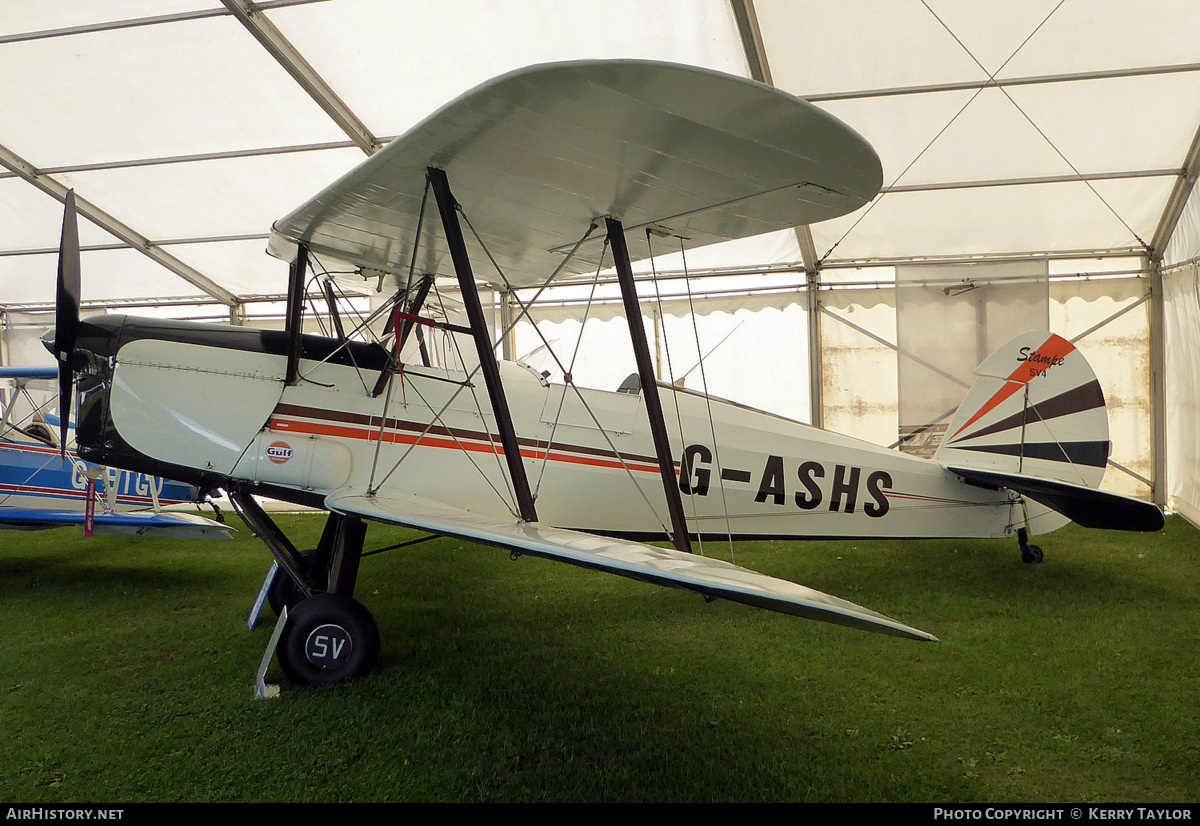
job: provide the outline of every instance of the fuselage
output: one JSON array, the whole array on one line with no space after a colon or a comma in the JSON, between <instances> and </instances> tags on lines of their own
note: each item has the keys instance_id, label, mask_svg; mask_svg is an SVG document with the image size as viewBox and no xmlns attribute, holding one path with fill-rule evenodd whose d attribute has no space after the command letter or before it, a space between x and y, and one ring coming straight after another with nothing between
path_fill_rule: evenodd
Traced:
<instances>
[{"instance_id":1,"label":"fuselage","mask_svg":"<svg viewBox=\"0 0 1200 826\"><path fill-rule=\"evenodd\" d=\"M388 357L382 347L304 335L299 382L285 384L287 338L282 332L108 316L83 322L76 364L85 364L77 439L81 456L95 462L187 480L204 488L235 488L317 507L335 489L396 490L415 493L461 509L502 517L516 512L491 405L477 376L436 368L406 366L379 397L371 393ZM705 537L994 537L1010 535L1023 520L1021 509L1010 492L965 484L941 465L736 404L663 385L660 392L689 531ZM642 395L553 384L523 364L501 362L503 383L540 523L612 535L661 540L670 521Z\"/></svg>"}]
</instances>

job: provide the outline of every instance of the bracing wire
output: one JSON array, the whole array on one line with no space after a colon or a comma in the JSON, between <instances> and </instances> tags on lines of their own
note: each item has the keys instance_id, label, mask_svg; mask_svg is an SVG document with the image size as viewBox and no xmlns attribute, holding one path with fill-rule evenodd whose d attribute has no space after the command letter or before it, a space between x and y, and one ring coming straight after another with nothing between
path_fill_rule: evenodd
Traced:
<instances>
[{"instance_id":1,"label":"bracing wire","mask_svg":"<svg viewBox=\"0 0 1200 826\"><path fill-rule=\"evenodd\" d=\"M651 239L653 232L647 227L646 237L652 276L662 329L663 350L667 360L668 376L673 387L676 380L671 357L669 339L666 334L665 321L660 287ZM703 540L703 533L700 528L700 518L695 496L688 496L693 519L696 523L697 541L697 552L704 557ZM671 396L680 433L681 449L686 449L687 440L684 431L678 393L672 392ZM690 468L686 467L681 458L680 473L690 472Z\"/></svg>"},{"instance_id":2,"label":"bracing wire","mask_svg":"<svg viewBox=\"0 0 1200 826\"><path fill-rule=\"evenodd\" d=\"M1055 6L1000 66L995 72L989 73L987 71L928 5L924 0L920 0L925 7L988 76L988 82L976 90L971 96L895 178L879 197L873 200L851 225L819 259L818 266L826 261L834 251L858 226L890 190L896 186L899 182L940 138L985 89L996 86L1012 101L1005 90L995 82L996 76L1008 65L1066 0L1060 0ZM1061 156L1082 180L1082 176L1034 123L1034 127L1051 146ZM1112 209L1088 182L1084 180L1105 206ZM1028 120L1028 116L1017 106L1022 115ZM1127 224L1117 215L1118 220L1128 228Z\"/></svg>"},{"instance_id":3,"label":"bracing wire","mask_svg":"<svg viewBox=\"0 0 1200 826\"><path fill-rule=\"evenodd\" d=\"M593 281L583 316L580 322L580 331L576 341L569 365L564 373L564 382L563 391L560 397L551 430L547 440L547 445L534 491L535 499L540 489L541 483L548 465L551 451L567 395L567 384L573 385L573 374L576 361L583 342L583 335L593 302L600 273L603 267L604 256L608 246L606 240Z\"/></svg>"},{"instance_id":4,"label":"bracing wire","mask_svg":"<svg viewBox=\"0 0 1200 826\"><path fill-rule=\"evenodd\" d=\"M538 291L528 303L522 301L511 289L511 284L500 269L498 264L465 215L463 215L464 221L501 277L521 311L505 331L505 335L523 318L530 318L531 325L543 342L548 352L565 376L570 376L570 370L563 363L540 330L529 315L529 308L564 267L582 244L598 226L597 222L592 223L568 256L542 284ZM646 504L669 538L670 532L656 510L629 467L624 457L616 447L607 431L603 426L578 387L572 381L565 383L575 391L577 397L623 468L642 499Z\"/></svg>"},{"instance_id":5,"label":"bracing wire","mask_svg":"<svg viewBox=\"0 0 1200 826\"><path fill-rule=\"evenodd\" d=\"M713 441L714 457L722 500L722 507L725 519L731 559L734 555L733 536L723 476L719 442L716 435L711 400L708 388L703 356L701 357L699 365L711 435ZM698 329L689 278L685 277L684 282L687 291L689 306L689 314L691 315L698 353L701 353ZM680 238L680 248L685 274L687 273L686 253L685 246Z\"/></svg>"},{"instance_id":6,"label":"bracing wire","mask_svg":"<svg viewBox=\"0 0 1200 826\"><path fill-rule=\"evenodd\" d=\"M1016 53L1015 51L995 73L989 73L989 85L996 85L999 90L1059 157L1136 240L1145 250L1149 251L1149 246L1115 209L1083 175L1079 170L1014 99L1002 85L994 84L995 78ZM986 68L962 41L937 14L929 6L925 0L921 3L978 67L987 74ZM1067 0L1060 0L1055 6L1022 43L1017 50L1022 48L1063 4Z\"/></svg>"},{"instance_id":7,"label":"bracing wire","mask_svg":"<svg viewBox=\"0 0 1200 826\"><path fill-rule=\"evenodd\" d=\"M509 477L505 470L504 461L500 454L499 449L493 436L491 427L485 426L484 428L492 454L500 471L500 476L503 478L514 503L516 499L516 494L510 482ZM470 395L480 421L486 423L487 419L479 400L475 386L470 384ZM467 369L467 364L456 336L451 335L447 337L452 345L464 373ZM443 298L435 283L433 287L435 296L445 317L449 317ZM472 376L477 372L481 365L472 372ZM474 466L474 460L467 454Z\"/></svg>"}]
</instances>

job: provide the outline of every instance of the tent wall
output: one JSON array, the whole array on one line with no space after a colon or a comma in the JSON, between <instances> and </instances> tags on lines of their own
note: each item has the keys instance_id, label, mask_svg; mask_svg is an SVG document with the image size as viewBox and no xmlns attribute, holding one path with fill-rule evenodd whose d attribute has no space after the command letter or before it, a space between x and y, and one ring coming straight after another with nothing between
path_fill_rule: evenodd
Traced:
<instances>
[{"instance_id":1,"label":"tent wall","mask_svg":"<svg viewBox=\"0 0 1200 826\"><path fill-rule=\"evenodd\" d=\"M1168 506L1200 526L1200 431L1197 426L1200 413L1200 197L1194 189L1166 251L1162 278L1164 309L1165 371L1167 463Z\"/></svg>"},{"instance_id":2,"label":"tent wall","mask_svg":"<svg viewBox=\"0 0 1200 826\"><path fill-rule=\"evenodd\" d=\"M873 282L856 281L855 269L824 273L820 291L820 373L823 427L885 446L898 447L913 423L902 419L902 384L908 372L910 398L930 383L921 376L948 376L937 413L951 414L972 380L973 367L986 354L1021 331L1047 328L1077 343L1096 371L1107 399L1112 447L1104 489L1150 499L1154 464L1149 330L1150 322L1149 282L1136 261L1047 262L1044 258L1011 265L915 265L898 281L892 268L866 270ZM642 322L655 353L659 378L670 383L686 375L685 386L807 422L809 387L807 292L799 287L776 293L678 296L646 301L644 293ZM527 320L518 325L514 354L558 382L568 370L579 385L614 390L634 369L622 307L612 300L574 300L535 309L536 331ZM896 308L899 292L911 306L913 289L920 293L916 317L906 320L936 334L910 337L908 348L897 346L907 307ZM960 324L953 330L937 321L942 304L957 305ZM1197 296L1194 268L1187 283L1194 308ZM558 356L557 362L546 350L547 341ZM1200 343L1199 322L1191 330ZM923 446L931 453L937 437ZM704 353L704 370L696 367Z\"/></svg>"},{"instance_id":3,"label":"tent wall","mask_svg":"<svg viewBox=\"0 0 1200 826\"><path fill-rule=\"evenodd\" d=\"M803 292L796 289L760 294L676 296L642 302L642 320L656 363L659 379L801 421L808 420L809 408L806 307ZM621 304L608 299L586 308L575 303L537 308L532 314L538 328L523 320L517 327L515 355L539 371L549 371L551 381L561 381L565 368L580 386L614 390L636 369ZM558 362L547 352L546 343L554 349ZM643 296L654 291L643 287Z\"/></svg>"},{"instance_id":4,"label":"tent wall","mask_svg":"<svg viewBox=\"0 0 1200 826\"><path fill-rule=\"evenodd\" d=\"M953 412L973 382L975 368L994 350L1019 333L1047 329L1049 323L1047 261L980 264L948 268L943 265L914 264L897 266L897 343L899 359L899 384L901 449L931 458ZM958 283L945 283L945 275L964 277Z\"/></svg>"},{"instance_id":5,"label":"tent wall","mask_svg":"<svg viewBox=\"0 0 1200 826\"><path fill-rule=\"evenodd\" d=\"M1153 455L1149 354L1149 286L1146 278L1116 275L1088 279L1047 275L1049 329L1077 343L1094 368L1105 391L1113 447L1103 488L1116 492L1149 498L1151 490ZM897 347L897 288L893 283L873 286L833 287L821 292L823 320L821 331L823 413L827 428L883 445L896 445L904 434L900 396L901 373L915 355ZM942 337L942 357L935 350L919 353L925 372L955 374L964 349L974 355L984 335L992 348L1008 338L970 324L953 339ZM944 265L937 268L927 267L929 282L950 286L977 277L978 270L972 266Z\"/></svg>"}]
</instances>

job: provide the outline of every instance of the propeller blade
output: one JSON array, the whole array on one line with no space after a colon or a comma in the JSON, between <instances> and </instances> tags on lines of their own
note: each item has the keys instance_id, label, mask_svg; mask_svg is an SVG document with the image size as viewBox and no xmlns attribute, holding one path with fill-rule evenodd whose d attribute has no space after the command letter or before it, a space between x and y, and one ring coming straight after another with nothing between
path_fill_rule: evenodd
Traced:
<instances>
[{"instance_id":1,"label":"propeller blade","mask_svg":"<svg viewBox=\"0 0 1200 826\"><path fill-rule=\"evenodd\" d=\"M69 190L65 200L65 208L59 254L56 299L56 311L53 353L58 364L59 382L60 450L64 462L66 455L67 433L69 425L73 395L73 360L80 308L80 255L74 190Z\"/></svg>"}]
</instances>

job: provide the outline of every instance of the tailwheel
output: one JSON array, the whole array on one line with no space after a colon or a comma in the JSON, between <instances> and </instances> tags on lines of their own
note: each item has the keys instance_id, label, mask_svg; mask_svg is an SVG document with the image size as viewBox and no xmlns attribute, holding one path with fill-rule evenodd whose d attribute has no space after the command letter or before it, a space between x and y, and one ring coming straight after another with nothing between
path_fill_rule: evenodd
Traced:
<instances>
[{"instance_id":1,"label":"tailwheel","mask_svg":"<svg viewBox=\"0 0 1200 826\"><path fill-rule=\"evenodd\" d=\"M380 634L373 616L362 604L347 596L334 593L319 593L298 603L289 613L276 650L280 666L290 680L303 684L330 684L356 679L368 673L376 662L380 648Z\"/></svg>"},{"instance_id":2,"label":"tailwheel","mask_svg":"<svg viewBox=\"0 0 1200 826\"><path fill-rule=\"evenodd\" d=\"M1044 557L1044 553L1041 547L1028 542L1028 534L1025 528L1018 529L1018 539L1021 555L1022 562L1029 564L1038 564L1042 562Z\"/></svg>"}]
</instances>

